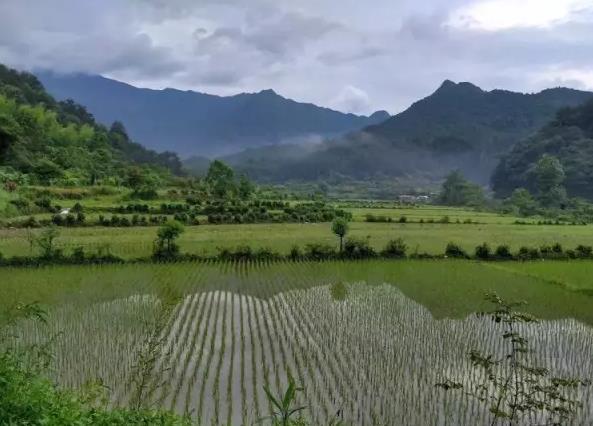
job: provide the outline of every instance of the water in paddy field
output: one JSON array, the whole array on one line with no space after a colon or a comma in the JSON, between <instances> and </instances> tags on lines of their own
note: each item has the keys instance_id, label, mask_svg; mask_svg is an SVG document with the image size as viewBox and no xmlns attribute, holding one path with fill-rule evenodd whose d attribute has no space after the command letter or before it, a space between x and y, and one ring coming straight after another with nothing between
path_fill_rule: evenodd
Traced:
<instances>
[{"instance_id":1,"label":"water in paddy field","mask_svg":"<svg viewBox=\"0 0 593 426\"><path fill-rule=\"evenodd\" d=\"M488 415L481 404L459 392L444 392L434 386L446 376L468 384L480 377L469 364L467 354L470 349L501 353L499 327L485 318L435 320L427 309L406 297L394 286L387 284L343 283L277 292L269 291L265 297L243 294L236 282L225 290L200 291L186 294L168 311L164 310L162 301L154 296L136 296L86 306L66 305L51 311L49 331L29 321L21 326L27 341L38 341L57 331L64 332L56 341L55 377L64 386L78 387L90 378L101 377L109 387L113 405L127 405L136 398L134 380L140 374L148 374L147 386L141 396L143 402L191 415L203 424L250 424L271 412L263 388L266 384L277 395L285 388L288 371L304 389L299 398L313 424L324 424L337 415L349 424L464 425L487 424ZM535 349L536 364L548 367L555 375L593 378L593 328L573 320L544 321L523 329ZM586 388L573 395L585 403L574 424L582 425L593 424L593 389ZM149 371L139 372L136 367L138 357L149 349L151 340L157 356ZM273 286L268 278L261 286Z\"/></svg>"}]
</instances>

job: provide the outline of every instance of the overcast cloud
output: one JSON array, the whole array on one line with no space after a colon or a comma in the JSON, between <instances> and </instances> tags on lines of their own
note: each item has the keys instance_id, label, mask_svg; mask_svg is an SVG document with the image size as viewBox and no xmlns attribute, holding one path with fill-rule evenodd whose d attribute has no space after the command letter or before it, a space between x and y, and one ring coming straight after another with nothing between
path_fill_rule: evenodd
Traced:
<instances>
[{"instance_id":1,"label":"overcast cloud","mask_svg":"<svg viewBox=\"0 0 593 426\"><path fill-rule=\"evenodd\" d=\"M0 0L0 62L23 69L43 68L63 72L83 72L101 74L139 86L157 88L172 87L225 95L271 88L287 97L355 113L369 113L382 108L395 113L435 90L443 80L470 81L486 89L500 88L525 92L561 85L582 89L593 89L593 0L376 0L369 2L352 0Z\"/></svg>"}]
</instances>

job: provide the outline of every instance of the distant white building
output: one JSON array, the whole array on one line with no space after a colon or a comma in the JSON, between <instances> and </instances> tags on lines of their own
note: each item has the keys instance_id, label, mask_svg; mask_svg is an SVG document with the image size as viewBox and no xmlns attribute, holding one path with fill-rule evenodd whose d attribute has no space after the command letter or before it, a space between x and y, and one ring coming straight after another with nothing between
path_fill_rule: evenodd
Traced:
<instances>
[{"instance_id":1,"label":"distant white building","mask_svg":"<svg viewBox=\"0 0 593 426\"><path fill-rule=\"evenodd\" d=\"M64 215L64 216L69 214L70 212L70 208L65 208L60 211L60 215Z\"/></svg>"},{"instance_id":2,"label":"distant white building","mask_svg":"<svg viewBox=\"0 0 593 426\"><path fill-rule=\"evenodd\" d=\"M398 201L403 204L411 204L422 203L426 203L430 201L430 197L427 195L407 195L406 194L398 196Z\"/></svg>"}]
</instances>

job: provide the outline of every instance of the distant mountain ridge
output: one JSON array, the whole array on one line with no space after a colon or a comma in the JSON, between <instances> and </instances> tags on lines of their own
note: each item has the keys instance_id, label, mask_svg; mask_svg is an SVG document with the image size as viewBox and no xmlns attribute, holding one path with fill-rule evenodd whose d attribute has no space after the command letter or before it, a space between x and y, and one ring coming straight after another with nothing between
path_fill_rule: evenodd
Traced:
<instances>
[{"instance_id":1,"label":"distant mountain ridge","mask_svg":"<svg viewBox=\"0 0 593 426\"><path fill-rule=\"evenodd\" d=\"M61 75L48 72L38 72L37 76L52 95L61 100L70 98L84 105L100 122L109 123L118 120L124 122L131 137L151 149L174 151L183 156L197 155L210 156L226 154L258 146L288 142L319 141L327 137L335 137L386 120L390 114L380 110L369 117L347 114L307 103L301 103L282 97L272 90L264 90L258 93L244 93L227 97L173 89L154 90L137 88L128 84L102 77L82 74Z\"/></svg>"},{"instance_id":2,"label":"distant mountain ridge","mask_svg":"<svg viewBox=\"0 0 593 426\"><path fill-rule=\"evenodd\" d=\"M593 93L564 88L548 89L535 94L525 94L501 90L485 91L468 82L456 83L446 80L433 94L413 104L406 110L380 123L321 144L312 152L302 155L291 156L278 152L272 157L265 149L253 150L227 157L230 163L260 180L284 181L293 179L306 180L323 179L331 175L342 175L357 179L364 179L376 176L402 177L409 181L438 181L450 170L459 168L473 180L487 184L500 156L511 149L517 142L534 133L552 118L560 108L579 105L593 97Z\"/></svg>"}]
</instances>

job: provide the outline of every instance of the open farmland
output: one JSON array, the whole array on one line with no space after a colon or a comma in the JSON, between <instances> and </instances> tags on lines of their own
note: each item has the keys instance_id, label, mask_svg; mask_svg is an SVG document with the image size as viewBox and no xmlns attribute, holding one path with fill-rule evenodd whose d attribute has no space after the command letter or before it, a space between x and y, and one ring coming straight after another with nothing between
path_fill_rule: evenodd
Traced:
<instances>
[{"instance_id":1,"label":"open farmland","mask_svg":"<svg viewBox=\"0 0 593 426\"><path fill-rule=\"evenodd\" d=\"M465 355L472 348L501 353L494 323L471 314L485 307L482 294L492 289L504 297L528 300L528 310L545 321L524 328L533 342L537 360L556 373L593 377L593 297L538 277L507 270L498 265L459 261L373 261L369 262L192 264L62 267L0 270L5 304L43 300L48 308L49 326L26 321L16 327L25 342L38 342L57 333L54 376L61 385L75 388L98 376L109 386L112 405L154 404L183 413L187 412L204 424L248 424L270 411L262 386L267 385L276 393L283 388L289 371L305 389L298 401L307 406L313 424L322 424L338 412L350 423L360 425L404 423L419 424L483 424L489 416L482 406L461 394L444 394L433 386L446 375L467 383L478 380ZM587 388L578 395L586 402L575 424L587 424L593 421L593 393ZM585 273L573 273L574 289L593 289ZM140 371L137 360L148 352L156 354L154 363ZM590 262L565 263L577 271L589 271ZM149 385L137 393L138 376L144 377Z\"/></svg>"},{"instance_id":2,"label":"open farmland","mask_svg":"<svg viewBox=\"0 0 593 426\"><path fill-rule=\"evenodd\" d=\"M471 253L477 245L487 242L494 247L500 244L508 244L514 251L523 246L539 246L558 242L568 249L580 244L593 245L593 225L519 225L508 223L465 224L415 223L370 223L357 221L350 223L349 237L368 238L371 245L377 249L382 249L390 239L402 237L408 245L411 253L415 251L442 254L447 243L455 242ZM335 236L331 234L329 223L282 223L278 224L252 224L188 226L178 242L183 252L199 254L215 254L218 248L231 248L240 245L250 245L253 249L265 247L287 254L293 245L303 246L310 243L337 244ZM156 227L106 228L82 227L78 228L61 228L57 245L68 252L80 245L90 252L102 249L125 258L132 258L150 255L156 234ZM0 229L0 251L6 256L32 254L26 237L28 232L24 229Z\"/></svg>"}]
</instances>

